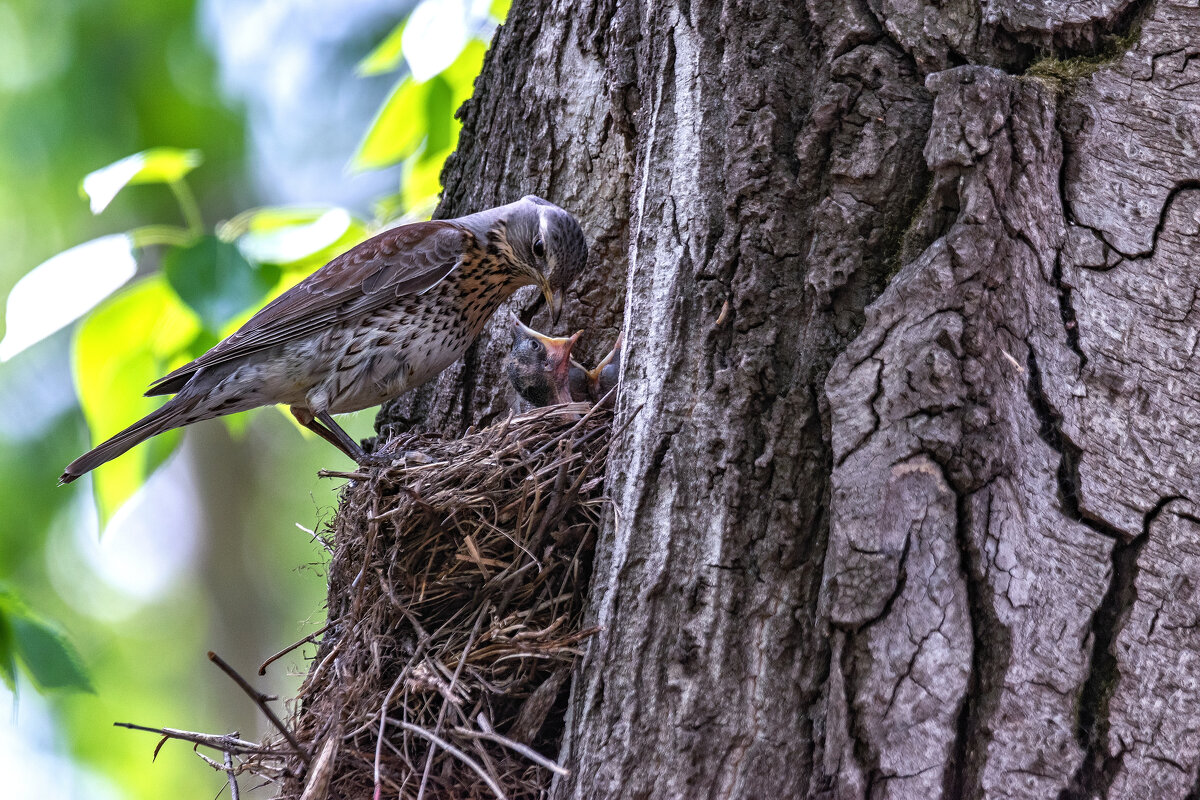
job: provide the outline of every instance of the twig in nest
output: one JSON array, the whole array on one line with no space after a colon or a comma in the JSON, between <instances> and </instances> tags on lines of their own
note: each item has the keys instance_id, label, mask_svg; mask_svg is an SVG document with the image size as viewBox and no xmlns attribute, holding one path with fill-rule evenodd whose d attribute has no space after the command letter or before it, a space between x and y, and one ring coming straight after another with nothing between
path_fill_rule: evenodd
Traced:
<instances>
[{"instance_id":1,"label":"twig in nest","mask_svg":"<svg viewBox=\"0 0 1200 800\"><path fill-rule=\"evenodd\" d=\"M489 607L485 604L480 609L467 642L451 680L449 690L451 694L459 678L468 656L478 634L480 624ZM428 751L427 759L418 793L417 800L422 800L435 753L435 748L431 746ZM435 732L440 734L447 708L451 705L448 698L443 704L439 712ZM489 775L485 778L491 787L493 783ZM494 790L498 795L504 796L496 786ZM381 737L383 730L383 719L381 719ZM383 717L386 719L386 709Z\"/></svg>"},{"instance_id":2,"label":"twig in nest","mask_svg":"<svg viewBox=\"0 0 1200 800\"><path fill-rule=\"evenodd\" d=\"M464 763L480 776L499 800L507 800L506 796L494 779L486 772L480 764L465 753L445 740L424 729L405 721L397 721L400 727L416 735L423 737L435 745L440 747Z\"/></svg>"},{"instance_id":3,"label":"twig in nest","mask_svg":"<svg viewBox=\"0 0 1200 800\"><path fill-rule=\"evenodd\" d=\"M208 651L208 658L230 677L255 703L290 744L298 755L302 757L306 764L311 761L311 756L274 712L267 704L269 697L253 688L249 683L226 662L213 651Z\"/></svg>"},{"instance_id":4,"label":"twig in nest","mask_svg":"<svg viewBox=\"0 0 1200 800\"><path fill-rule=\"evenodd\" d=\"M371 477L369 474L357 471L343 471L320 469L317 474L322 478L341 478L351 480L367 480Z\"/></svg>"},{"instance_id":5,"label":"twig in nest","mask_svg":"<svg viewBox=\"0 0 1200 800\"><path fill-rule=\"evenodd\" d=\"M318 543L327 553L332 553L334 548L330 543L326 541L314 530L305 527L297 521L294 525L301 531L309 535L310 541Z\"/></svg>"},{"instance_id":6,"label":"twig in nest","mask_svg":"<svg viewBox=\"0 0 1200 800\"><path fill-rule=\"evenodd\" d=\"M313 641L331 627L331 623L328 623L316 631L272 655L261 664L258 671L258 676L264 676L268 666L285 655L302 646Z\"/></svg>"},{"instance_id":7,"label":"twig in nest","mask_svg":"<svg viewBox=\"0 0 1200 800\"><path fill-rule=\"evenodd\" d=\"M341 739L340 730L336 730L327 737L325 744L321 748L315 761L309 770L301 800L325 800L329 793L329 789Z\"/></svg>"},{"instance_id":8,"label":"twig in nest","mask_svg":"<svg viewBox=\"0 0 1200 800\"><path fill-rule=\"evenodd\" d=\"M477 731L457 726L454 730L457 734L471 738L478 738L490 740L516 751L532 761L561 776L569 776L569 771L550 759L527 746L491 731Z\"/></svg>"}]
</instances>

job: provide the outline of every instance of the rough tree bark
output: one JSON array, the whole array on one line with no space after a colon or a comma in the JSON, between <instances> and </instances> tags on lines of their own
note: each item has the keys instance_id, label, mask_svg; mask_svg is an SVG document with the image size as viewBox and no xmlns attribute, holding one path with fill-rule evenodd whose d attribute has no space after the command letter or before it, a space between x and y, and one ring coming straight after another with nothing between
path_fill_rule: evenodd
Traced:
<instances>
[{"instance_id":1,"label":"rough tree bark","mask_svg":"<svg viewBox=\"0 0 1200 800\"><path fill-rule=\"evenodd\" d=\"M1200 420L1200 380L1195 375L1200 275L1192 260L1200 225L1200 10L1169 0L991 0L810 0L806 3L643 0L516 0L464 114L463 142L447 168L442 213L452 215L536 191L577 213L592 243L591 269L560 330L586 327L589 356L600 354L622 324L628 341L618 419L628 423L608 466L613 509L598 543L590 615L603 628L576 671L562 758L573 771L553 789L555 798L1200 797L1200 497L1192 438ZM379 424L419 424L453 433L507 410L498 367L510 337L498 332L426 392L385 409Z\"/></svg>"}]
</instances>

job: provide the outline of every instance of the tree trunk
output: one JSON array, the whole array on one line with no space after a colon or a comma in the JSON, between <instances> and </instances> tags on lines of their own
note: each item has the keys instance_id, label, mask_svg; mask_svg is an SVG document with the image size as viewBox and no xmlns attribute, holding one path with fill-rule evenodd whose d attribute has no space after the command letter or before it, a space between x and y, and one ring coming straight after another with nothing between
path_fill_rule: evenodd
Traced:
<instances>
[{"instance_id":1,"label":"tree trunk","mask_svg":"<svg viewBox=\"0 0 1200 800\"><path fill-rule=\"evenodd\" d=\"M443 215L455 215L536 192L575 212L593 244L590 268L560 330L585 327L588 357L601 355L623 324L628 341L608 480L613 507L597 545L589 615L602 628L575 671L556 798L1200 797L1200 513L1190 437L1200 421L1193 355L1200 337L1200 271L1190 267L1199 227L1200 12L1176 2L824 0L737 3L516 0L463 115L463 142L444 173ZM384 409L379 423L458 432L506 411L500 365L510 337L489 334L433 386Z\"/></svg>"}]
</instances>

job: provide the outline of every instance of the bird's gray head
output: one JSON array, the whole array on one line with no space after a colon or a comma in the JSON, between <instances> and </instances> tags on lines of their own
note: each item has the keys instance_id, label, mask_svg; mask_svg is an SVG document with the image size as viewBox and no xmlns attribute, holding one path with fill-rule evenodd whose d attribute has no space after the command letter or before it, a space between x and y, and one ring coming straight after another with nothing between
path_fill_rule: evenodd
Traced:
<instances>
[{"instance_id":1,"label":"bird's gray head","mask_svg":"<svg viewBox=\"0 0 1200 800\"><path fill-rule=\"evenodd\" d=\"M586 240L578 223L571 214L559 207L535 195L528 195L508 206L502 207L501 225L495 230L501 239L498 243L502 249L507 249L515 267L542 289L556 321L561 308L562 296L584 270L588 252Z\"/></svg>"}]
</instances>

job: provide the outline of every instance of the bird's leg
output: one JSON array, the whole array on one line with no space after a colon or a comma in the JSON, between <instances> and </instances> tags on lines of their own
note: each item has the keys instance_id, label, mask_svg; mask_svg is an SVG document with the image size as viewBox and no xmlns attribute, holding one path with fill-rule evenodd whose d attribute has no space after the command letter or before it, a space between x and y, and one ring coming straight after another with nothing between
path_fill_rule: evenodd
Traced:
<instances>
[{"instance_id":1,"label":"bird's leg","mask_svg":"<svg viewBox=\"0 0 1200 800\"><path fill-rule=\"evenodd\" d=\"M336 438L335 444L354 460L360 466L386 466L395 463L397 457L391 454L375 453L366 453L358 443L338 425L328 412L321 412L316 415L316 419L327 428L331 436ZM424 457L423 454L407 451L400 458L409 458L415 455Z\"/></svg>"},{"instance_id":2,"label":"bird's leg","mask_svg":"<svg viewBox=\"0 0 1200 800\"><path fill-rule=\"evenodd\" d=\"M358 443L336 423L328 412L320 412L314 416L308 409L293 407L289 410L301 425L315 433L338 449L362 467L391 465L396 462L397 456L377 453L366 453ZM422 463L428 463L430 459L427 455L416 451L407 451L398 457Z\"/></svg>"},{"instance_id":3,"label":"bird's leg","mask_svg":"<svg viewBox=\"0 0 1200 800\"><path fill-rule=\"evenodd\" d=\"M328 412L323 411L316 414L316 420L325 427L332 438L328 439L354 460L358 465L367 465L379 460L369 455L362 449L361 445L348 434L336 422Z\"/></svg>"},{"instance_id":4,"label":"bird's leg","mask_svg":"<svg viewBox=\"0 0 1200 800\"><path fill-rule=\"evenodd\" d=\"M293 415L300 424L333 445L359 465L367 458L361 447L339 426L325 412L317 417L325 417L320 422L306 409L301 409L294 406L289 409Z\"/></svg>"}]
</instances>

